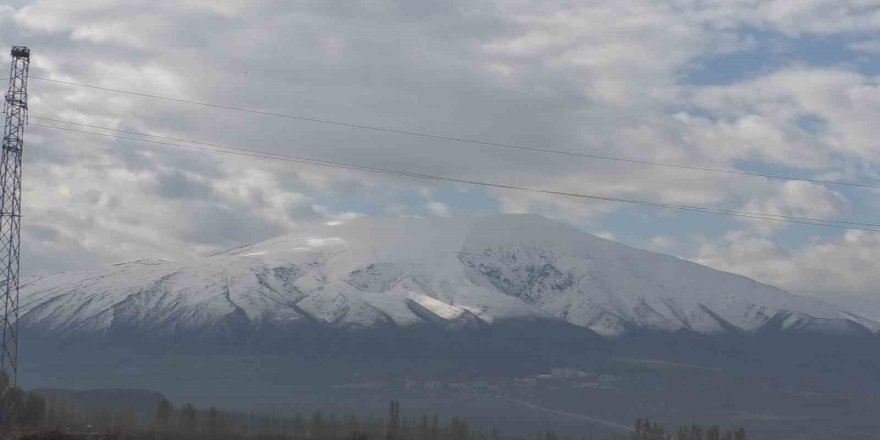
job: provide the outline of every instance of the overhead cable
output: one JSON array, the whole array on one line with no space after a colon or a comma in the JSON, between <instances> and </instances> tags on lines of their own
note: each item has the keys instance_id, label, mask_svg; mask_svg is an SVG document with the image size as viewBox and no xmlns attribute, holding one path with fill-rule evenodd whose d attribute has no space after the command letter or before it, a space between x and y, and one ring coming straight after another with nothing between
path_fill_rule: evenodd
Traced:
<instances>
[{"instance_id":1,"label":"overhead cable","mask_svg":"<svg viewBox=\"0 0 880 440\"><path fill-rule=\"evenodd\" d=\"M569 197L625 204L729 216L842 229L851 229L875 232L880 232L880 224L815 218L756 212L742 211L658 202L562 191L452 177L375 167L257 150L148 134L129 131L125 132L143 137L134 137L34 123L30 126L95 136L196 150L299 163L420 179L481 186L502 189Z\"/></svg>"},{"instance_id":2,"label":"overhead cable","mask_svg":"<svg viewBox=\"0 0 880 440\"><path fill-rule=\"evenodd\" d=\"M809 178L746 171L648 160L629 157L622 157L579 152L552 148L489 141L450 135L434 134L326 119L246 108L242 107L184 99L68 81L35 76L30 76L31 79L122 94L198 106L250 113L254 114L343 127L447 141L515 150L535 152L642 165L663 167L722 174L757 177L775 180L798 181L829 185L869 188L880 188L880 183L871 183Z\"/></svg>"}]
</instances>

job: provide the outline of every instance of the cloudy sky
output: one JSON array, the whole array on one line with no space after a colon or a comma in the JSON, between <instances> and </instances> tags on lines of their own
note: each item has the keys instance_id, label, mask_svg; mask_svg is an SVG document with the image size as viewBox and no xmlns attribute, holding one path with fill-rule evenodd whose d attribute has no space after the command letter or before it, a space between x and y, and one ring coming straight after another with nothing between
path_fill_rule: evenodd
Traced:
<instances>
[{"instance_id":1,"label":"cloudy sky","mask_svg":"<svg viewBox=\"0 0 880 440\"><path fill-rule=\"evenodd\" d=\"M417 0L333 2L240 0L134 1L11 0L0 6L0 48L22 43L32 48L32 76L358 124L660 162L880 184L880 0L806 0L428 1ZM31 274L90 267L140 258L186 259L282 234L306 223L362 215L452 216L515 212L539 213L628 244L675 255L813 296L880 295L880 233L773 223L393 177L181 149L34 127L27 128L24 177L23 270ZM677 204L876 223L880 209L878 190L739 176L602 161L395 135L155 100L33 79L30 84L30 115L114 128L450 177Z\"/></svg>"}]
</instances>

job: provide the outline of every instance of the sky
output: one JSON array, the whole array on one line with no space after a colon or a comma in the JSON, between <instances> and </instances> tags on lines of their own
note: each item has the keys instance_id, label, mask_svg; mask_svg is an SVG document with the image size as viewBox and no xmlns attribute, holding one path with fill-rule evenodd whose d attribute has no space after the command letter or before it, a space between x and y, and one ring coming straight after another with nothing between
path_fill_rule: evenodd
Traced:
<instances>
[{"instance_id":1,"label":"sky","mask_svg":"<svg viewBox=\"0 0 880 440\"><path fill-rule=\"evenodd\" d=\"M240 0L125 1L9 0L0 6L0 47L24 44L32 49L31 76L348 123L608 156L808 178L880 184L880 0L802 0L434 1L412 0L351 2ZM667 253L799 293L831 299L846 296L880 299L880 233L742 219L441 182L436 182L189 150L30 126L25 134L22 251L22 272L36 274L87 268L142 258L184 260L280 235L307 224L369 215L442 216L537 213L636 247ZM667 203L871 223L880 213L878 190L639 165L399 135L164 101L31 79L30 116L447 177Z\"/></svg>"}]
</instances>

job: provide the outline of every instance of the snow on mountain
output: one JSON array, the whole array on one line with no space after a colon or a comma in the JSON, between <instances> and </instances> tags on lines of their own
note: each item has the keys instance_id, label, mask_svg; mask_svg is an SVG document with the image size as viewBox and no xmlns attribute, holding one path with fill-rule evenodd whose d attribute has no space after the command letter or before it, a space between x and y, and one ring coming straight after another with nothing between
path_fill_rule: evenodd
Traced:
<instances>
[{"instance_id":1,"label":"snow on mountain","mask_svg":"<svg viewBox=\"0 0 880 440\"><path fill-rule=\"evenodd\" d=\"M848 310L858 310L860 315L875 321L880 321L880 296L859 295L848 295L835 297L832 302Z\"/></svg>"},{"instance_id":2,"label":"snow on mountain","mask_svg":"<svg viewBox=\"0 0 880 440\"><path fill-rule=\"evenodd\" d=\"M343 329L425 326L478 328L506 320L531 319L568 322L610 337L634 331L690 331L706 334L771 330L826 333L879 332L880 324L810 298L794 295L734 274L722 272L672 257L631 248L537 216L508 215L473 219L361 219L306 228L302 231L196 260L177 262L140 260L99 269L42 276L26 280L21 289L21 326L49 334L87 334L125 330L160 335L183 333L220 334L251 328L293 329L304 323Z\"/></svg>"}]
</instances>

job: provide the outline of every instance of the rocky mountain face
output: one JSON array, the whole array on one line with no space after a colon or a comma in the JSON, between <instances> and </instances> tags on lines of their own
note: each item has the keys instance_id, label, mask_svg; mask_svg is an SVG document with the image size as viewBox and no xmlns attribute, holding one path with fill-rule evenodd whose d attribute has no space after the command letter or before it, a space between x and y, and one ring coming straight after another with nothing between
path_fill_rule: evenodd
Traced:
<instances>
[{"instance_id":1,"label":"rocky mountain face","mask_svg":"<svg viewBox=\"0 0 880 440\"><path fill-rule=\"evenodd\" d=\"M765 331L826 334L870 334L880 332L880 323L833 306L734 275L669 256L631 248L537 216L507 215L472 219L415 219L365 218L307 228L296 233L199 259L179 262L140 260L97 269L35 277L24 282L21 291L21 320L22 332L62 338L88 338L95 335L139 335L154 338L190 336L225 340L249 333L268 337L298 333L304 328L347 333L370 330L413 332L428 328L447 331L488 329L517 322L560 324L612 339L636 332L688 332L705 335L753 334Z\"/></svg>"}]
</instances>

